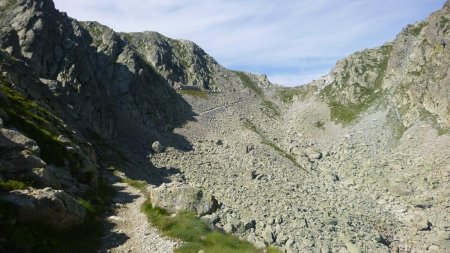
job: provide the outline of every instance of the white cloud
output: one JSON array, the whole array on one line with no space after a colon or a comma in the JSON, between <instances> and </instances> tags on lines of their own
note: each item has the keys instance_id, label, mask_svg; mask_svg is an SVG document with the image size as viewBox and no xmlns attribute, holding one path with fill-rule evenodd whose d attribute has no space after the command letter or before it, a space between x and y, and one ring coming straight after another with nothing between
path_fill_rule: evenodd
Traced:
<instances>
[{"instance_id":1,"label":"white cloud","mask_svg":"<svg viewBox=\"0 0 450 253\"><path fill-rule=\"evenodd\" d=\"M307 64L315 65L317 60L325 58L341 58L357 50L380 45L394 37L405 25L423 19L433 10L439 9L445 0L394 0L390 1L374 0L300 0L296 1L278 0L130 0L54 0L57 8L80 20L96 20L118 31L138 31L153 30L170 37L191 40L197 43L226 67L235 68L239 66L246 66L258 72L267 72L270 78L286 84L300 83L327 73L334 63L330 61L326 67L321 66L307 72L291 67L301 59L308 59ZM278 68L278 72L270 71ZM297 77L299 82L293 82Z\"/></svg>"}]
</instances>

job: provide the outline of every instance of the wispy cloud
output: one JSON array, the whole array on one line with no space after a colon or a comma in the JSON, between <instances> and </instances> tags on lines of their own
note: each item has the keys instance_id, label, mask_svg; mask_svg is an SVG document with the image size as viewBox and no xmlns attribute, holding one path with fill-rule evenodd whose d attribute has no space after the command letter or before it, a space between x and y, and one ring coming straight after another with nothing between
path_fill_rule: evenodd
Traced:
<instances>
[{"instance_id":1,"label":"wispy cloud","mask_svg":"<svg viewBox=\"0 0 450 253\"><path fill-rule=\"evenodd\" d=\"M222 64L229 68L266 73L271 80L287 85L300 84L319 77L327 73L337 60L357 50L377 46L392 39L407 24L424 19L433 11L442 7L444 0L394 0L390 1L378 0L302 0L296 1L276 0L128 0L54 0L57 8L80 20L96 20L118 31L157 31L169 37L192 40L202 47Z\"/></svg>"}]
</instances>

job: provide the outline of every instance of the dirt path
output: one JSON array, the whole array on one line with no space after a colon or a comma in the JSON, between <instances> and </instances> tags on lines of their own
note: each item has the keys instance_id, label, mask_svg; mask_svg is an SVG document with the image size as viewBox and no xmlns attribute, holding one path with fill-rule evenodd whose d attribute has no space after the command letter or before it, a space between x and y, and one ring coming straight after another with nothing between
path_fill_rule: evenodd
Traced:
<instances>
[{"instance_id":1,"label":"dirt path","mask_svg":"<svg viewBox=\"0 0 450 253\"><path fill-rule=\"evenodd\" d=\"M107 215L105 223L105 228L107 232L102 239L103 248L98 252L133 252L171 253L176 246L176 242L168 238L160 236L156 229L149 224L145 215L140 210L142 203L146 200L141 192L125 183L115 182L113 185L117 192L113 200L113 211Z\"/></svg>"},{"instance_id":2,"label":"dirt path","mask_svg":"<svg viewBox=\"0 0 450 253\"><path fill-rule=\"evenodd\" d=\"M242 99L231 103L219 106L204 110L204 111L199 112L200 117L202 115L204 115L221 109L225 109L230 107L236 105L243 103L251 99Z\"/></svg>"}]
</instances>

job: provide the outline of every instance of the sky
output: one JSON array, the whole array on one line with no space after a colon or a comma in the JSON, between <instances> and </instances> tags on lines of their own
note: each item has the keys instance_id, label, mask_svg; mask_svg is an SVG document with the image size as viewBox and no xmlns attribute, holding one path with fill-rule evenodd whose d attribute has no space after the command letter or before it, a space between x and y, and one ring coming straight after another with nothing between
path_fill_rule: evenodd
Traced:
<instances>
[{"instance_id":1,"label":"sky","mask_svg":"<svg viewBox=\"0 0 450 253\"><path fill-rule=\"evenodd\" d=\"M67 12L70 17L85 21L97 21L119 32L156 31L166 36L177 39L185 39L193 41L224 66L231 69L266 74L272 82L287 86L302 85L327 74L339 59L359 50L379 46L393 39L407 24L413 24L428 17L432 12L441 8L446 0L276 0L94 0L54 0L56 7L61 11Z\"/></svg>"}]
</instances>

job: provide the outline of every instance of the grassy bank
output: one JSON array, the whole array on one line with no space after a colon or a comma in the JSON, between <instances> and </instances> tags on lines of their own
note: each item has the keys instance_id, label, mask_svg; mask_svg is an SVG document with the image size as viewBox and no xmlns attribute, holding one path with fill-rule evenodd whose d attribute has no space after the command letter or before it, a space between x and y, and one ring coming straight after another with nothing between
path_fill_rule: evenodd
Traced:
<instances>
[{"instance_id":1,"label":"grassy bank","mask_svg":"<svg viewBox=\"0 0 450 253\"><path fill-rule=\"evenodd\" d=\"M272 247L265 249L258 249L248 242L240 240L235 236L221 232L211 230L203 221L199 219L195 213L191 212L181 212L173 216L165 210L158 207L153 207L150 201L148 201L143 205L142 210L147 216L150 222L156 227L165 235L172 238L179 239L185 242L181 247L175 249L175 253L196 253L202 250L206 253L259 253L263 252L276 253L281 252L277 249Z\"/></svg>"}]
</instances>

